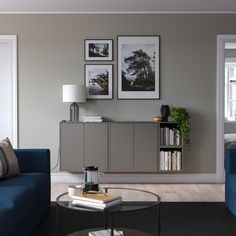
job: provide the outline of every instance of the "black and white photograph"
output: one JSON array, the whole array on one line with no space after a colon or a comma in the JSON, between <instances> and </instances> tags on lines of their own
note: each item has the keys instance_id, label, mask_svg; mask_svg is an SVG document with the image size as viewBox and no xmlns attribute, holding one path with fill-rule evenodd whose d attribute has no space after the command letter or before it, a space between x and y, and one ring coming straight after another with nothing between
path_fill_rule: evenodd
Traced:
<instances>
[{"instance_id":1,"label":"black and white photograph","mask_svg":"<svg viewBox=\"0 0 236 236\"><path fill-rule=\"evenodd\" d=\"M118 99L159 99L159 72L160 68L159 63L159 36L118 36Z\"/></svg>"},{"instance_id":2,"label":"black and white photograph","mask_svg":"<svg viewBox=\"0 0 236 236\"><path fill-rule=\"evenodd\" d=\"M94 40L89 39L85 40L85 60L88 61L111 61L113 58L113 40Z\"/></svg>"},{"instance_id":3,"label":"black and white photograph","mask_svg":"<svg viewBox=\"0 0 236 236\"><path fill-rule=\"evenodd\" d=\"M90 99L112 99L113 97L112 90L112 86L113 74L112 65L98 65L86 64L85 67L85 81L87 92L87 98Z\"/></svg>"}]
</instances>

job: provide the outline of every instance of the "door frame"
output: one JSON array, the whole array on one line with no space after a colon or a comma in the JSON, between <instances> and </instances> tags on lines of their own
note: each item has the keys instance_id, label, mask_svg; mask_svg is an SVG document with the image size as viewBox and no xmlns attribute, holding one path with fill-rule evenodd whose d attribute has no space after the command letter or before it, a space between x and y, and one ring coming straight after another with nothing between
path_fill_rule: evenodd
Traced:
<instances>
[{"instance_id":1,"label":"door frame","mask_svg":"<svg viewBox=\"0 0 236 236\"><path fill-rule=\"evenodd\" d=\"M12 122L13 128L12 139L11 141L14 148L17 148L18 146L18 95L17 90L18 92L17 83L17 35L0 35L0 44L6 44L10 46L10 56L11 60L9 61L10 65L11 72L11 77L13 81L12 84L13 88L12 89L12 96L13 114L13 118Z\"/></svg>"},{"instance_id":2,"label":"door frame","mask_svg":"<svg viewBox=\"0 0 236 236\"><path fill-rule=\"evenodd\" d=\"M236 44L236 35L217 35L217 68L216 99L216 177L216 181L220 183L224 183L224 128L224 87L225 67L225 55L224 51L226 42L235 42Z\"/></svg>"}]
</instances>

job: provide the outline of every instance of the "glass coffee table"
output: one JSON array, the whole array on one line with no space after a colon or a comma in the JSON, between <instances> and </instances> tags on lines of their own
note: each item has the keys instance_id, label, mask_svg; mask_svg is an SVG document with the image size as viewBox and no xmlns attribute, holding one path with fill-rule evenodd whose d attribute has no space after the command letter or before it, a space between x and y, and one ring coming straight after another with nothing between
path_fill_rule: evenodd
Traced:
<instances>
[{"instance_id":1,"label":"glass coffee table","mask_svg":"<svg viewBox=\"0 0 236 236\"><path fill-rule=\"evenodd\" d=\"M129 188L109 187L103 187L100 191L107 193L114 193L119 194L122 198L122 203L116 206L106 208L103 210L85 207L77 205L72 205L72 199L69 197L68 192L62 194L58 196L56 200L57 206L75 212L80 212L84 215L88 216L88 220L91 214L96 214L103 213L105 219L103 224L98 227L89 226L67 235L74 236L88 236L89 232L97 230L96 228L103 229L111 229L111 235L113 235L113 228L117 229L122 230L125 236L137 236L135 235L146 236L152 235L159 236L160 234L160 198L158 195L151 192L138 189ZM149 229L147 230L140 229L142 224L146 225ZM57 218L58 219L61 217L58 211ZM151 230L152 233L146 232ZM147 221L145 224L145 220Z\"/></svg>"}]
</instances>

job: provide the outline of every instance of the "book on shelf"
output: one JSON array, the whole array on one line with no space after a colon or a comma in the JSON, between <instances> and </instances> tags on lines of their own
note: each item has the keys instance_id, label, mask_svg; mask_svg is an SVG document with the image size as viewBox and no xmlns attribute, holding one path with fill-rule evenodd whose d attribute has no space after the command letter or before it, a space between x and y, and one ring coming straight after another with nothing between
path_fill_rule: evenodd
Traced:
<instances>
[{"instance_id":1,"label":"book on shelf","mask_svg":"<svg viewBox=\"0 0 236 236\"><path fill-rule=\"evenodd\" d=\"M120 195L112 193L108 193L89 191L91 192L83 193L85 194L82 193L72 196L72 204L77 205L85 206L99 209L103 209L105 208L114 206L121 203L122 201L122 199Z\"/></svg>"},{"instance_id":2,"label":"book on shelf","mask_svg":"<svg viewBox=\"0 0 236 236\"><path fill-rule=\"evenodd\" d=\"M102 122L103 120L102 116L82 116L81 121L84 122Z\"/></svg>"},{"instance_id":3,"label":"book on shelf","mask_svg":"<svg viewBox=\"0 0 236 236\"><path fill-rule=\"evenodd\" d=\"M111 229L104 229L106 230L101 230L89 232L89 234L87 235L92 236L110 236L111 234ZM113 229L113 235L116 236L124 236L123 231L119 230Z\"/></svg>"},{"instance_id":4,"label":"book on shelf","mask_svg":"<svg viewBox=\"0 0 236 236\"><path fill-rule=\"evenodd\" d=\"M159 169L161 170L165 170L165 152L164 151L160 151L160 165Z\"/></svg>"},{"instance_id":5,"label":"book on shelf","mask_svg":"<svg viewBox=\"0 0 236 236\"><path fill-rule=\"evenodd\" d=\"M181 152L177 152L177 168L176 166L177 170L181 170L182 168L182 158L181 157L182 153Z\"/></svg>"},{"instance_id":6,"label":"book on shelf","mask_svg":"<svg viewBox=\"0 0 236 236\"><path fill-rule=\"evenodd\" d=\"M172 157L172 170L175 170L176 172L177 168L177 151L174 151Z\"/></svg>"}]
</instances>

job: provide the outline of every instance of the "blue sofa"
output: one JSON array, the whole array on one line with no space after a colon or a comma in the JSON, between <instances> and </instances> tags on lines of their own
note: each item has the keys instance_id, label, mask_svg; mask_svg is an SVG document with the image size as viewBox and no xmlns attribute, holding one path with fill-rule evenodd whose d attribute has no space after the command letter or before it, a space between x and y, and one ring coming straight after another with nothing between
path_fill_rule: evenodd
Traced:
<instances>
[{"instance_id":1,"label":"blue sofa","mask_svg":"<svg viewBox=\"0 0 236 236\"><path fill-rule=\"evenodd\" d=\"M21 174L10 178L0 180L0 236L26 236L31 235L35 227L40 221L48 209L50 204L50 151L47 149L17 149L15 150L19 165Z\"/></svg>"},{"instance_id":2,"label":"blue sofa","mask_svg":"<svg viewBox=\"0 0 236 236\"><path fill-rule=\"evenodd\" d=\"M234 147L230 147L230 146L226 149L225 154L225 203L229 210L235 215L236 215L236 148Z\"/></svg>"}]
</instances>

